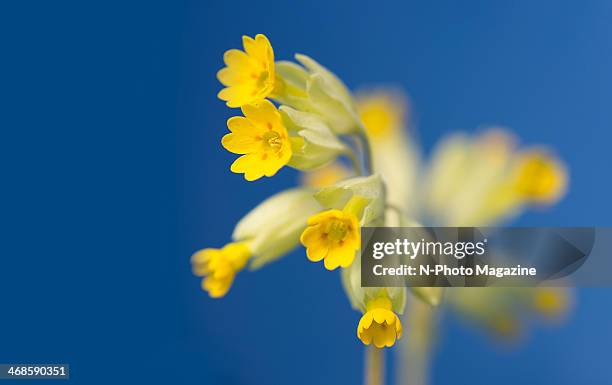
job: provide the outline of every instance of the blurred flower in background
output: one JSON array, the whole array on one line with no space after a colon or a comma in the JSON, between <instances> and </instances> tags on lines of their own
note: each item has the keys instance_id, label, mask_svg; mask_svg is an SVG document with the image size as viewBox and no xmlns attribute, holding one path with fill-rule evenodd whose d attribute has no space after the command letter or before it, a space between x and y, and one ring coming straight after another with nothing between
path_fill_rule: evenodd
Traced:
<instances>
[{"instance_id":1,"label":"blurred flower in background","mask_svg":"<svg viewBox=\"0 0 612 385\"><path fill-rule=\"evenodd\" d=\"M419 224L437 226L493 226L507 222L532 206L546 207L554 204L565 195L568 183L568 173L565 166L552 150L541 146L520 148L517 139L508 128L497 127L483 128L478 134L456 133L441 139L428 160L422 159L415 131L410 124L408 98L396 89L373 88L358 92L357 108L372 143L375 170L382 175L389 189L389 202L401 212L395 225L413 226ZM516 340L534 319L541 318L547 321L561 321L570 309L573 297L570 289L561 288L412 288L415 297L409 298L404 322L407 326L407 335L401 345L401 363L398 367L398 383L420 385L427 384L432 350L437 337L436 326L444 309L455 312L473 326L480 328L504 341ZM341 164L335 163L310 174L303 182L314 187L320 180L343 179L349 172Z\"/></svg>"}]
</instances>

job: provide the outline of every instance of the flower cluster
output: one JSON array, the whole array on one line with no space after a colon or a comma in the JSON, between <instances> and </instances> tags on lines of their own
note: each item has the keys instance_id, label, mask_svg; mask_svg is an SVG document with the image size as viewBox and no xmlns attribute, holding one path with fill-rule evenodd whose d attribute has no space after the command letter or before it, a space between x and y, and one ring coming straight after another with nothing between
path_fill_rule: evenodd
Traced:
<instances>
[{"instance_id":1,"label":"flower cluster","mask_svg":"<svg viewBox=\"0 0 612 385\"><path fill-rule=\"evenodd\" d=\"M238 222L232 235L232 242L220 249L203 249L192 256L193 273L203 278L202 287L212 297L221 297L227 294L238 272L247 266L256 269L285 255L301 243L305 247L307 260L321 263L327 271L342 268L346 291L352 304L364 314L358 325L357 337L367 345L373 342L376 347L392 346L403 331L398 315L404 311L405 289L357 288L355 284L360 282L360 254L362 226L385 224L386 188L380 175L372 172L371 144L368 138L354 98L345 85L331 72L308 56L295 54L296 62L275 61L274 51L267 37L261 34L252 38L243 36L243 50L231 49L224 54L225 67L217 73L217 78L225 87L217 95L231 108L240 108L241 115L232 117L226 122L229 132L222 137L221 144L227 150L239 156L230 167L231 172L242 174L247 181L273 176L285 166L300 170L318 179L317 186L300 187L277 193L260 204ZM318 170L335 165L344 170L339 161L348 161L354 167L339 179L333 176L326 181L316 175Z\"/></svg>"},{"instance_id":2,"label":"flower cluster","mask_svg":"<svg viewBox=\"0 0 612 385\"><path fill-rule=\"evenodd\" d=\"M264 35L243 38L243 50L231 49L224 54L225 67L216 74L224 87L217 95L231 108L240 108L241 115L232 117L226 122L229 132L222 137L221 144L225 149L238 156L229 168L249 181L273 176L285 166L302 171L302 186L277 193L260 204L238 222L232 235L232 242L220 249L206 249L196 252L192 258L193 272L202 278L202 287L212 297L221 297L227 294L238 272L248 266L257 269L287 254L301 244L307 260L322 264L326 270L340 269L343 287L353 308L363 314L357 326L357 337L366 345L372 344L377 348L393 346L403 333L401 316L406 305L407 289L391 287L361 288L361 227L366 226L419 226L418 220L429 225L452 226L485 226L499 223L531 205L553 204L563 196L568 182L566 167L550 150L540 148L520 149L508 130L493 128L475 136L456 134L440 142L428 162L422 160L411 132L406 98L396 91L376 90L353 95L337 76L308 56L296 54L295 61L276 61L272 46ZM500 330L510 330L513 323L493 312L483 317L477 289L470 291L449 291L448 302L456 309ZM528 298L532 307L542 314L561 314L567 303L558 292L535 291L521 296L510 293L513 298ZM411 288L414 303L436 306L441 303L442 288ZM416 316L417 323L424 324L428 318ZM415 313L424 308L411 306Z\"/></svg>"}]
</instances>

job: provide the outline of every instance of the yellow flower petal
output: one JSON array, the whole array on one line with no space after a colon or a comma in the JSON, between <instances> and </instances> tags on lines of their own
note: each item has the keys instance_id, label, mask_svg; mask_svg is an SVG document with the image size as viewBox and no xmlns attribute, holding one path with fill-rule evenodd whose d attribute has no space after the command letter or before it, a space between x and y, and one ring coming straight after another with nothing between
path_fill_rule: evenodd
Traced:
<instances>
[{"instance_id":1,"label":"yellow flower petal","mask_svg":"<svg viewBox=\"0 0 612 385\"><path fill-rule=\"evenodd\" d=\"M231 171L235 173L243 173L246 180L251 181L261 178L264 174L259 167L260 161L258 154L254 153L250 153L240 157L233 162L230 168Z\"/></svg>"},{"instance_id":2,"label":"yellow flower petal","mask_svg":"<svg viewBox=\"0 0 612 385\"><path fill-rule=\"evenodd\" d=\"M248 73L230 69L229 67L225 67L217 72L217 78L220 82L226 86L230 86L237 85L248 82L249 80Z\"/></svg>"},{"instance_id":3,"label":"yellow flower petal","mask_svg":"<svg viewBox=\"0 0 612 385\"><path fill-rule=\"evenodd\" d=\"M262 100L260 102L242 106L241 108L242 112L249 121L256 125L269 130L276 129L281 125L281 121L280 114L274 105L274 104L267 100Z\"/></svg>"},{"instance_id":4,"label":"yellow flower petal","mask_svg":"<svg viewBox=\"0 0 612 385\"><path fill-rule=\"evenodd\" d=\"M301 242L306 248L306 252L309 259L316 262L324 258L324 265L326 269L333 270L341 266L346 267L350 266L354 259L356 251L360 248L360 243L359 226L358 221L352 213L335 209L331 209L314 215L309 218L307 222L308 226L301 235Z\"/></svg>"},{"instance_id":5,"label":"yellow flower petal","mask_svg":"<svg viewBox=\"0 0 612 385\"><path fill-rule=\"evenodd\" d=\"M245 117L233 117L228 120L228 127L231 133L224 136L222 140L223 147L234 153L244 155L234 161L230 169L236 173L243 173L246 180L252 181L265 176L271 177L290 161L292 154L290 139L287 130L283 124L278 111L271 102L265 100L255 104L246 105L242 107Z\"/></svg>"},{"instance_id":6,"label":"yellow flower petal","mask_svg":"<svg viewBox=\"0 0 612 385\"><path fill-rule=\"evenodd\" d=\"M306 251L307 257L310 261L315 262L321 261L322 260L327 256L328 252L328 248L324 247L326 246L320 246L322 247L312 248L308 248Z\"/></svg>"},{"instance_id":7,"label":"yellow flower petal","mask_svg":"<svg viewBox=\"0 0 612 385\"><path fill-rule=\"evenodd\" d=\"M226 67L218 71L217 77L222 84L228 87L218 92L218 97L226 102L229 107L239 107L265 99L273 92L276 82L274 55L272 47L266 37L258 34L255 39L245 36L243 42L245 52L233 48L225 52L224 59Z\"/></svg>"},{"instance_id":8,"label":"yellow flower petal","mask_svg":"<svg viewBox=\"0 0 612 385\"><path fill-rule=\"evenodd\" d=\"M225 88L220 91L217 96L221 99L227 101L228 107L235 108L250 102L252 99L252 91L253 87L249 84L242 85L238 85Z\"/></svg>"},{"instance_id":9,"label":"yellow flower petal","mask_svg":"<svg viewBox=\"0 0 612 385\"><path fill-rule=\"evenodd\" d=\"M228 292L234 280L236 273L242 269L251 255L249 248L243 243L231 243L220 249L206 249L195 252L191 259L194 274L203 277L201 284L203 289L208 292L211 297L215 298L223 296Z\"/></svg>"},{"instance_id":10,"label":"yellow flower petal","mask_svg":"<svg viewBox=\"0 0 612 385\"><path fill-rule=\"evenodd\" d=\"M230 49L224 53L224 61L230 70L237 71L243 71L247 72L252 66L254 64L251 58L244 52L237 49Z\"/></svg>"},{"instance_id":11,"label":"yellow flower petal","mask_svg":"<svg viewBox=\"0 0 612 385\"><path fill-rule=\"evenodd\" d=\"M358 323L357 332L358 338L366 345L373 343L378 348L394 346L396 340L400 338L402 334L402 328L401 323L397 315L391 311L391 302L388 297L384 296L370 300L367 305L367 310Z\"/></svg>"}]
</instances>

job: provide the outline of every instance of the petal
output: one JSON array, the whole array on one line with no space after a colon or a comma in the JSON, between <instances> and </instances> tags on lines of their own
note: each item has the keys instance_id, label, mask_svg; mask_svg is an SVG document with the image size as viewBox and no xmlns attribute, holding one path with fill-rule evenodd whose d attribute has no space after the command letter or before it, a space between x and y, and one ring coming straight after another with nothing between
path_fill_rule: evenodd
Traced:
<instances>
[{"instance_id":1,"label":"petal","mask_svg":"<svg viewBox=\"0 0 612 385\"><path fill-rule=\"evenodd\" d=\"M256 153L251 153L240 157L233 162L230 168L232 172L237 173L243 173L246 180L252 181L260 178L264 175L261 169L261 161Z\"/></svg>"},{"instance_id":2,"label":"petal","mask_svg":"<svg viewBox=\"0 0 612 385\"><path fill-rule=\"evenodd\" d=\"M250 83L243 84L236 86L228 87L223 89L217 94L218 98L227 102L227 106L233 108L240 107L253 101L254 88L252 82Z\"/></svg>"},{"instance_id":3,"label":"petal","mask_svg":"<svg viewBox=\"0 0 612 385\"><path fill-rule=\"evenodd\" d=\"M309 247L311 245L318 244L322 238L322 233L319 225L313 225L315 226L310 226L305 229L301 235L300 241L305 247Z\"/></svg>"},{"instance_id":4,"label":"petal","mask_svg":"<svg viewBox=\"0 0 612 385\"><path fill-rule=\"evenodd\" d=\"M218 280L211 277L208 277L202 280L202 288L209 293L210 297L216 298L224 296L229 290L233 281L233 275L227 279Z\"/></svg>"},{"instance_id":5,"label":"petal","mask_svg":"<svg viewBox=\"0 0 612 385\"><path fill-rule=\"evenodd\" d=\"M369 330L365 329L367 330L358 331L358 338L366 345L370 345L372 341L372 334Z\"/></svg>"},{"instance_id":6,"label":"petal","mask_svg":"<svg viewBox=\"0 0 612 385\"><path fill-rule=\"evenodd\" d=\"M396 340L396 333L395 328L391 327L385 327L387 328L382 328L384 342L385 346L389 347L393 346Z\"/></svg>"},{"instance_id":7,"label":"petal","mask_svg":"<svg viewBox=\"0 0 612 385\"><path fill-rule=\"evenodd\" d=\"M255 40L259 48L267 55L266 60L272 63L274 63L274 56L273 49L270 42L269 41L265 35L261 34L257 34L255 38Z\"/></svg>"},{"instance_id":8,"label":"petal","mask_svg":"<svg viewBox=\"0 0 612 385\"><path fill-rule=\"evenodd\" d=\"M306 250L307 254L307 258L311 261L314 262L318 262L326 257L328 251L327 247L310 247Z\"/></svg>"},{"instance_id":9,"label":"petal","mask_svg":"<svg viewBox=\"0 0 612 385\"><path fill-rule=\"evenodd\" d=\"M353 261L355 257L355 248L345 244L341 246L337 245L330 249L330 254L334 256L334 257L342 267L346 267L350 266Z\"/></svg>"},{"instance_id":10,"label":"petal","mask_svg":"<svg viewBox=\"0 0 612 385\"><path fill-rule=\"evenodd\" d=\"M223 85L230 86L240 84L251 80L249 77L248 72L239 71L234 68L225 67L217 72L217 78Z\"/></svg>"},{"instance_id":11,"label":"petal","mask_svg":"<svg viewBox=\"0 0 612 385\"><path fill-rule=\"evenodd\" d=\"M259 125L267 129L273 129L278 130L279 126L283 127L280 118L280 114L272 102L264 99L256 103L249 104L242 107L242 112L251 122Z\"/></svg>"},{"instance_id":12,"label":"petal","mask_svg":"<svg viewBox=\"0 0 612 385\"><path fill-rule=\"evenodd\" d=\"M400 339L402 335L403 331L402 325L400 319L399 321L399 317L395 323L395 327L397 338L398 339Z\"/></svg>"},{"instance_id":13,"label":"petal","mask_svg":"<svg viewBox=\"0 0 612 385\"><path fill-rule=\"evenodd\" d=\"M328 254L324 260L324 265L327 270L334 270L340 266L341 261L337 256L330 253L328 253Z\"/></svg>"},{"instance_id":14,"label":"petal","mask_svg":"<svg viewBox=\"0 0 612 385\"><path fill-rule=\"evenodd\" d=\"M250 37L245 35L243 38L243 46L246 53L251 57L261 62L265 61L265 49L262 49L256 41L256 40Z\"/></svg>"},{"instance_id":15,"label":"petal","mask_svg":"<svg viewBox=\"0 0 612 385\"><path fill-rule=\"evenodd\" d=\"M333 210L327 210L314 215L308 218L308 225L313 225L319 223L321 223L330 219L337 218L340 212L342 211L335 209L331 209Z\"/></svg>"},{"instance_id":16,"label":"petal","mask_svg":"<svg viewBox=\"0 0 612 385\"><path fill-rule=\"evenodd\" d=\"M231 133L247 133L251 132L256 129L247 119L241 116L235 116L227 119L227 126Z\"/></svg>"},{"instance_id":17,"label":"petal","mask_svg":"<svg viewBox=\"0 0 612 385\"><path fill-rule=\"evenodd\" d=\"M377 324L381 324L385 322L386 316L386 311L382 309L375 309L372 311L374 320Z\"/></svg>"},{"instance_id":18,"label":"petal","mask_svg":"<svg viewBox=\"0 0 612 385\"><path fill-rule=\"evenodd\" d=\"M366 312L362 317L359 323L365 329L369 329L373 321L373 319L372 312Z\"/></svg>"},{"instance_id":19,"label":"petal","mask_svg":"<svg viewBox=\"0 0 612 385\"><path fill-rule=\"evenodd\" d=\"M286 165L287 162L283 162L282 159L276 158L273 152L269 151L262 155L263 171L264 175L270 177L275 175L282 167ZM264 155L266 159L263 159Z\"/></svg>"},{"instance_id":20,"label":"petal","mask_svg":"<svg viewBox=\"0 0 612 385\"><path fill-rule=\"evenodd\" d=\"M246 53L237 49L230 49L224 53L224 61L227 66L238 71L249 73L253 67L253 62Z\"/></svg>"},{"instance_id":21,"label":"petal","mask_svg":"<svg viewBox=\"0 0 612 385\"><path fill-rule=\"evenodd\" d=\"M230 133L223 136L221 143L224 148L233 153L238 154L246 154L250 153L255 152L261 147L261 139L259 140L254 136L243 135L241 134Z\"/></svg>"},{"instance_id":22,"label":"petal","mask_svg":"<svg viewBox=\"0 0 612 385\"><path fill-rule=\"evenodd\" d=\"M386 334L384 329L379 326L381 325L374 325L370 330L372 334L374 345L379 348L385 347L386 343Z\"/></svg>"}]
</instances>

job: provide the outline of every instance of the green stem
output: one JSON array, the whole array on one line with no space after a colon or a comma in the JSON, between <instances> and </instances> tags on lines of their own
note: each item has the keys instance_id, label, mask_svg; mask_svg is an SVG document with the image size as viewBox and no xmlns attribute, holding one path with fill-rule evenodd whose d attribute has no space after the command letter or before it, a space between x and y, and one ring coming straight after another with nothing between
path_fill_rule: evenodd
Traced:
<instances>
[{"instance_id":1,"label":"green stem","mask_svg":"<svg viewBox=\"0 0 612 385\"><path fill-rule=\"evenodd\" d=\"M371 145L366 133L365 130L360 130L357 136L361 145L361 147L365 160L365 168L368 173L372 175L374 168Z\"/></svg>"},{"instance_id":2,"label":"green stem","mask_svg":"<svg viewBox=\"0 0 612 385\"><path fill-rule=\"evenodd\" d=\"M411 326L401 340L400 351L400 358L397 366L398 374L397 383L400 385L427 385L429 382L429 372L437 323L436 310L418 298L413 297L408 304L408 308L405 316L402 322Z\"/></svg>"},{"instance_id":3,"label":"green stem","mask_svg":"<svg viewBox=\"0 0 612 385\"><path fill-rule=\"evenodd\" d=\"M369 346L366 350L365 377L365 385L384 385L384 351L374 346Z\"/></svg>"}]
</instances>

